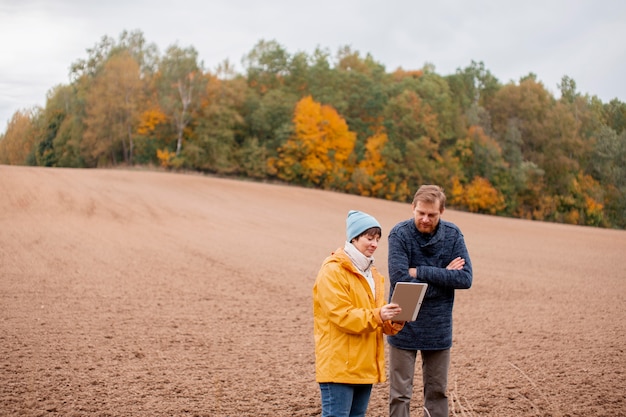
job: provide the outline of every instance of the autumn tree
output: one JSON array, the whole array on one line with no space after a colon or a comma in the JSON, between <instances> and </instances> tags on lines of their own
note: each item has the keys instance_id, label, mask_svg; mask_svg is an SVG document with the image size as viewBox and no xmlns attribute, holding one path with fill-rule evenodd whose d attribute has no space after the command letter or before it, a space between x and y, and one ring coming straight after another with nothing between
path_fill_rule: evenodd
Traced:
<instances>
[{"instance_id":1,"label":"autumn tree","mask_svg":"<svg viewBox=\"0 0 626 417\"><path fill-rule=\"evenodd\" d=\"M57 85L49 91L45 108L37 112L16 114L0 139L0 162L56 166L89 167L120 162L153 164L262 179L271 177L300 184L401 201L409 201L419 184L436 182L451 191L450 202L463 209L539 220L625 228L626 208L626 105L616 99L604 104L598 97L578 92L575 80L565 75L558 85L560 97L556 99L532 73L504 86L479 61L442 78L429 63L418 70L398 69L390 73L369 54L363 55L347 46L340 47L335 55L319 47L310 55L300 51L293 55L275 41L260 41L243 60L244 74L237 74L229 61L220 65L216 73L205 73L194 48L169 47L161 58L155 45L146 42L141 32L123 32L117 40L106 36L87 51L87 57L71 64L69 85Z\"/></svg>"},{"instance_id":2,"label":"autumn tree","mask_svg":"<svg viewBox=\"0 0 626 417\"><path fill-rule=\"evenodd\" d=\"M101 73L96 76L87 97L87 112L85 120L86 127L82 146L95 161L109 160L114 165L117 161L117 154L121 153L123 161L129 164L133 163L134 142L133 138L137 129L143 101L143 92L138 63L128 52L122 52L111 57L104 67Z\"/></svg>"},{"instance_id":3,"label":"autumn tree","mask_svg":"<svg viewBox=\"0 0 626 417\"><path fill-rule=\"evenodd\" d=\"M383 150L388 141L387 134L380 128L378 132L367 139L365 145L365 153L364 157L358 164L352 175L349 191L365 196L370 196L382 198L390 198L388 180L386 172L386 164L383 154Z\"/></svg>"},{"instance_id":4,"label":"autumn tree","mask_svg":"<svg viewBox=\"0 0 626 417\"><path fill-rule=\"evenodd\" d=\"M511 138L518 141L522 161L528 161L540 169L534 174L541 173L542 181L531 186L534 190L538 184L543 184L542 195L551 196L551 203L543 206L548 211L541 215L542 219L552 219L559 211L568 209L559 205L571 191L572 184L581 169L579 161L588 150L588 142L583 141L579 133L580 125L566 101L558 102L549 94L532 73L521 80L518 86L512 83L505 86L493 98L491 111L495 135L503 146L517 151ZM573 101L576 95L571 93ZM517 194L523 195L520 189Z\"/></svg>"},{"instance_id":5,"label":"autumn tree","mask_svg":"<svg viewBox=\"0 0 626 417\"><path fill-rule=\"evenodd\" d=\"M36 140L36 128L33 122L40 109L34 108L29 110L23 110L15 112L7 125L6 131L0 138L0 164L19 165L27 165L29 159L32 159Z\"/></svg>"},{"instance_id":6,"label":"autumn tree","mask_svg":"<svg viewBox=\"0 0 626 417\"><path fill-rule=\"evenodd\" d=\"M461 139L456 142L457 157L462 166L467 178L470 180L476 177L480 177L485 178L491 182L497 181L500 176L509 168L502 155L501 147L496 140L486 135L481 127L477 126L470 126L466 137Z\"/></svg>"},{"instance_id":7,"label":"autumn tree","mask_svg":"<svg viewBox=\"0 0 626 417\"><path fill-rule=\"evenodd\" d=\"M541 84L532 77L528 77L517 85L513 83L507 84L498 91L488 109L492 116L492 121L495 134L498 139L503 137L511 120L517 120L517 127L521 135L522 144L521 149L523 158L536 163L541 166L547 156L545 149L551 139L547 133L547 119L551 108L554 104L554 100Z\"/></svg>"},{"instance_id":8,"label":"autumn tree","mask_svg":"<svg viewBox=\"0 0 626 417\"><path fill-rule=\"evenodd\" d=\"M135 163L144 164L148 164L154 162L158 159L158 149L162 150L167 148L166 141L164 138L168 137L170 133L168 119L165 114L155 102L155 100L148 100L143 107L144 109L139 116L138 124L136 132L135 145L135 151L133 159Z\"/></svg>"},{"instance_id":9,"label":"autumn tree","mask_svg":"<svg viewBox=\"0 0 626 417\"><path fill-rule=\"evenodd\" d=\"M471 212L489 214L493 215L503 210L505 205L504 198L500 192L492 186L489 180L479 176L475 176L471 182L464 186L455 181L453 187L453 203L466 208Z\"/></svg>"},{"instance_id":10,"label":"autumn tree","mask_svg":"<svg viewBox=\"0 0 626 417\"><path fill-rule=\"evenodd\" d=\"M102 120L97 122L94 112L98 105L94 106L94 93L93 88L103 90L108 80L116 79L112 74L117 71L119 77L123 77L123 60L129 63L131 58L138 67L137 71L132 70L132 76L142 80L142 88L136 94L141 97L146 94L145 88L148 84L143 82L152 77L157 64L158 54L157 46L146 41L141 31L123 31L117 40L106 35L91 48L87 49L87 58L77 60L70 67L70 88L62 88L55 92L54 111L46 114L47 133L42 145L42 150L47 156L40 161L45 164L55 164L61 166L92 166L98 162L94 155L100 151L92 151L91 146L101 133L91 128L83 145L83 129L88 121L91 127L104 126ZM104 158L113 161L122 160L126 161L135 156L129 147L134 146L126 132L123 137L127 150L123 150L122 138L116 139L118 149ZM128 103L119 105L128 108ZM87 114L88 104L91 114ZM102 154L96 158L102 159Z\"/></svg>"},{"instance_id":11,"label":"autumn tree","mask_svg":"<svg viewBox=\"0 0 626 417\"><path fill-rule=\"evenodd\" d=\"M305 185L314 185L325 189L344 190L352 170L348 159L355 145L356 135L350 131L344 119L332 107L315 102L309 95L299 101L296 106L293 119L294 129L294 135L279 149L279 157L270 159L269 163L271 168L280 179L299 183Z\"/></svg>"},{"instance_id":12,"label":"autumn tree","mask_svg":"<svg viewBox=\"0 0 626 417\"><path fill-rule=\"evenodd\" d=\"M458 111L452 98L451 90L446 79L424 66L423 72L424 74L415 81L415 92L421 99L423 103L429 106L433 113L437 115L437 126L438 136L442 142L452 139L461 134L462 128L458 123L457 117Z\"/></svg>"},{"instance_id":13,"label":"autumn tree","mask_svg":"<svg viewBox=\"0 0 626 417\"><path fill-rule=\"evenodd\" d=\"M70 65L70 77L73 82L83 77L94 77L100 72L108 61L110 57L121 52L127 52L138 63L140 71L142 75L149 76L155 72L158 60L158 50L155 44L146 41L141 31L125 31L124 29L117 40L109 36L103 36L100 41L91 48L87 49L87 58L79 59Z\"/></svg>"},{"instance_id":14,"label":"autumn tree","mask_svg":"<svg viewBox=\"0 0 626 417\"><path fill-rule=\"evenodd\" d=\"M604 225L603 202L602 191L598 183L591 176L580 173L572 180L569 194L556 196L558 205L558 209L553 220L563 223L582 225L600 226Z\"/></svg>"}]
</instances>

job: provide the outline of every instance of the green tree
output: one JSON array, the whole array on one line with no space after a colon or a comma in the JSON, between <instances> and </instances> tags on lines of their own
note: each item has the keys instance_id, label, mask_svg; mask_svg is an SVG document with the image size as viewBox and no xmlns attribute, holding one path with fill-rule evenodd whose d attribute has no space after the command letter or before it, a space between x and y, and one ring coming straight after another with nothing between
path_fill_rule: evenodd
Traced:
<instances>
[{"instance_id":1,"label":"green tree","mask_svg":"<svg viewBox=\"0 0 626 417\"><path fill-rule=\"evenodd\" d=\"M156 79L159 100L162 110L173 121L175 130L176 140L175 154L179 157L186 129L192 120L193 114L200 104L201 95L205 90L206 79L203 75L203 71L198 60L198 52L192 47L182 48L177 45L173 45L167 48L165 55L159 63L159 69Z\"/></svg>"},{"instance_id":2,"label":"green tree","mask_svg":"<svg viewBox=\"0 0 626 417\"><path fill-rule=\"evenodd\" d=\"M85 77L71 85L59 85L48 92L45 108L41 115L41 133L37 147L36 156L37 165L43 166L76 167L84 167L85 163L81 153L81 143L84 129L82 117L84 113L84 100L81 99L82 91L81 87L84 83Z\"/></svg>"},{"instance_id":3,"label":"green tree","mask_svg":"<svg viewBox=\"0 0 626 417\"><path fill-rule=\"evenodd\" d=\"M417 188L423 183L433 183L446 184L449 180L447 173L441 169L442 158L439 152L439 144L440 140L437 115L415 92L407 90L390 100L384 111L384 118L389 141L383 152L388 166L388 174L392 183L401 185L400 189L406 194L393 193L393 198L402 201L409 199Z\"/></svg>"},{"instance_id":4,"label":"green tree","mask_svg":"<svg viewBox=\"0 0 626 417\"><path fill-rule=\"evenodd\" d=\"M290 56L287 52L284 47L274 40L268 41L264 40L260 40L255 46L252 51L245 56L242 61L246 72L249 86L261 94L264 94L270 90L281 87L284 83L284 79L289 73Z\"/></svg>"},{"instance_id":5,"label":"green tree","mask_svg":"<svg viewBox=\"0 0 626 417\"><path fill-rule=\"evenodd\" d=\"M355 150L355 155L358 161L364 157L365 143L368 138L375 134L381 123L381 114L387 102L388 96L385 86L387 76L383 65L377 62L368 54L363 58L358 51L353 50L348 46L343 46L338 49L336 56L333 74L322 82L336 83L335 93L331 95L328 104L334 107L346 120L351 130L356 133L357 139Z\"/></svg>"},{"instance_id":6,"label":"green tree","mask_svg":"<svg viewBox=\"0 0 626 417\"><path fill-rule=\"evenodd\" d=\"M605 192L604 203L607 220L610 224L622 228L626 228L626 131L623 131L619 136L611 127L605 126L597 133L597 140L594 147L590 161L589 170L591 174L601 185Z\"/></svg>"},{"instance_id":7,"label":"green tree","mask_svg":"<svg viewBox=\"0 0 626 417\"><path fill-rule=\"evenodd\" d=\"M207 75L208 80L206 87L205 97L198 112L198 119L192 135L183 153L188 164L197 169L224 174L232 174L238 172L239 162L236 158L238 150L237 135L243 128L244 120L240 112L245 99L245 80L241 78L227 79L221 79L217 76Z\"/></svg>"},{"instance_id":8,"label":"green tree","mask_svg":"<svg viewBox=\"0 0 626 417\"><path fill-rule=\"evenodd\" d=\"M576 99L580 95L576 90L576 83L573 79L568 76L563 76L561 82L557 85L561 93L561 100L568 103L573 104Z\"/></svg>"},{"instance_id":9,"label":"green tree","mask_svg":"<svg viewBox=\"0 0 626 417\"><path fill-rule=\"evenodd\" d=\"M626 103L621 102L617 99L613 99L608 103L604 105L605 120L606 120L605 124L617 132L615 133L621 134L626 128Z\"/></svg>"},{"instance_id":10,"label":"green tree","mask_svg":"<svg viewBox=\"0 0 626 417\"><path fill-rule=\"evenodd\" d=\"M491 121L489 113L486 109L490 104L501 86L498 80L490 71L486 69L483 62L479 62L471 61L470 65L462 69L457 69L455 73L446 77L450 90L450 96L456 103L457 112L467 118L467 125L480 125L486 134L492 135L491 128Z\"/></svg>"},{"instance_id":11,"label":"green tree","mask_svg":"<svg viewBox=\"0 0 626 417\"><path fill-rule=\"evenodd\" d=\"M308 93L319 102L328 103L341 112L347 108L347 104L345 96L342 91L342 85L340 81L340 75L338 71L332 67L330 52L326 49L317 48L310 58L310 64L308 70Z\"/></svg>"},{"instance_id":12,"label":"green tree","mask_svg":"<svg viewBox=\"0 0 626 417\"><path fill-rule=\"evenodd\" d=\"M293 112L299 97L286 89L281 88L268 91L265 95L260 95L252 91L246 96L247 114L246 120L248 128L248 137L252 137L257 138L259 145L264 146L269 154L267 155L275 156L279 148L287 138L281 133L289 130L289 126L292 124Z\"/></svg>"}]
</instances>

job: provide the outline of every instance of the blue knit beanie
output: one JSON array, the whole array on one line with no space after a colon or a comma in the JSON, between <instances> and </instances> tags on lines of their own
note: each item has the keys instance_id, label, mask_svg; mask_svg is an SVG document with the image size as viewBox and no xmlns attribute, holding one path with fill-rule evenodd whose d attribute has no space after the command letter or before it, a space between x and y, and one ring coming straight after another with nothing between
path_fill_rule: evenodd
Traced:
<instances>
[{"instance_id":1,"label":"blue knit beanie","mask_svg":"<svg viewBox=\"0 0 626 417\"><path fill-rule=\"evenodd\" d=\"M365 231L370 228L374 227L378 227L382 229L380 225L376 219L370 215L366 214L366 213L354 210L350 210L347 217L346 222L346 234L347 242L349 242L354 238L358 236Z\"/></svg>"}]
</instances>

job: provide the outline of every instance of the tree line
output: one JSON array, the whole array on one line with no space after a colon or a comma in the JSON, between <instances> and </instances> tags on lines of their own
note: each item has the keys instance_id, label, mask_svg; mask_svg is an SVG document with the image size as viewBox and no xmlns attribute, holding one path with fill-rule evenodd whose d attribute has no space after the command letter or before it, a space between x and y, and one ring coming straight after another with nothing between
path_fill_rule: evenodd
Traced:
<instances>
[{"instance_id":1,"label":"tree line","mask_svg":"<svg viewBox=\"0 0 626 417\"><path fill-rule=\"evenodd\" d=\"M335 55L320 47L312 53L290 53L275 41L260 40L242 60L244 72L240 74L227 59L213 71L205 70L195 48L173 44L161 55L155 45L146 41L141 31L123 32L117 40L106 36L71 66L69 84L54 86L48 93L45 107L16 111L0 138L0 163L54 167L100 167L146 165L294 184L404 202L410 201L419 184L438 183L446 189L451 207L472 212L599 227L626 228L626 105L616 99L604 104L599 98L578 92L574 80L564 75L558 87L561 96L556 99L532 73L515 82L502 83L479 61L443 77L430 64L418 70L397 69L390 73L368 53L364 56L347 46L339 48Z\"/></svg>"}]
</instances>

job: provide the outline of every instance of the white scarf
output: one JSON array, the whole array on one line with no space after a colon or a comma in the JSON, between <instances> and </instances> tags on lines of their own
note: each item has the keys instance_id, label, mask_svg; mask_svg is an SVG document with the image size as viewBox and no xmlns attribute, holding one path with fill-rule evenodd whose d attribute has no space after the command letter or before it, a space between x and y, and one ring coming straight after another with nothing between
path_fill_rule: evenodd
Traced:
<instances>
[{"instance_id":1,"label":"white scarf","mask_svg":"<svg viewBox=\"0 0 626 417\"><path fill-rule=\"evenodd\" d=\"M372 294L376 294L375 288L375 284L371 270L371 266L373 265L374 261L374 257L368 257L361 253L351 242L345 242L344 250L352 262L359 272L366 280L371 288Z\"/></svg>"}]
</instances>

